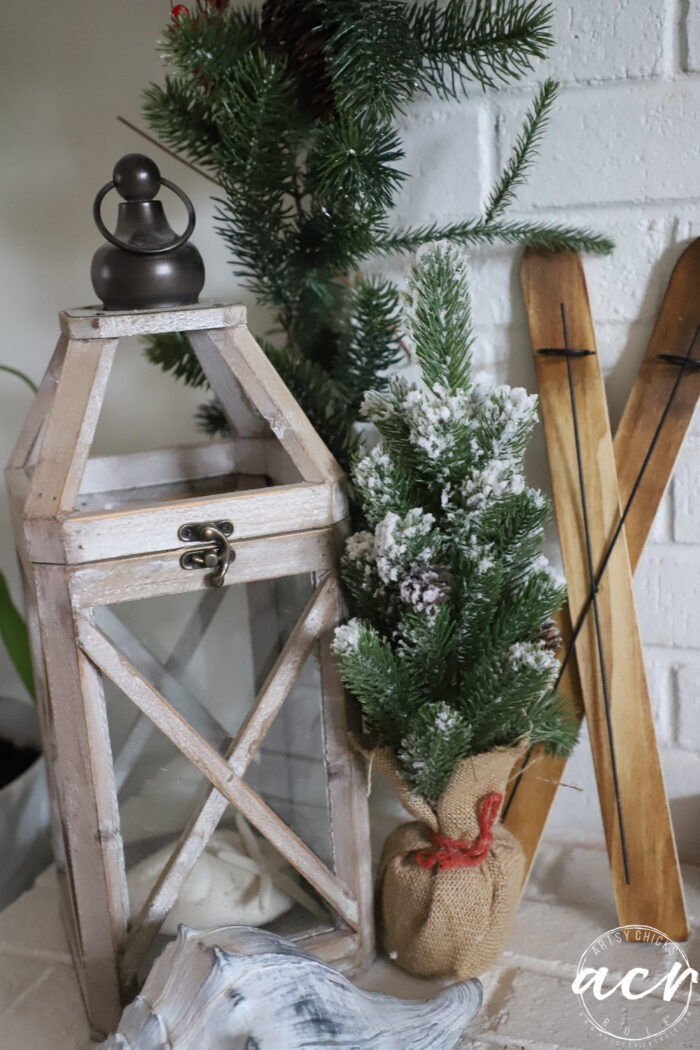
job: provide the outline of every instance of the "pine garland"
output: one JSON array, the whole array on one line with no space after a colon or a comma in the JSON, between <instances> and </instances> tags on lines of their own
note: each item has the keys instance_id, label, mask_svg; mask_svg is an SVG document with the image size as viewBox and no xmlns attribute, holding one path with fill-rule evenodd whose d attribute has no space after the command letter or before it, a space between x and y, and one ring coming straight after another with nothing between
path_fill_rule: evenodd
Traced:
<instances>
[{"instance_id":1,"label":"pine garland","mask_svg":"<svg viewBox=\"0 0 700 1050\"><path fill-rule=\"evenodd\" d=\"M458 248L444 244L426 250L413 271L406 319L422 374L421 387L395 376L384 391L367 393L362 415L376 427L380 440L370 453L355 461L352 477L366 527L349 538L342 561L343 575L355 616L335 633L334 646L344 683L361 704L373 742L393 750L411 787L432 804L440 797L461 757L513 744L526 733L556 755L570 750L577 731L552 687L558 671L552 617L565 600L565 587L541 553L550 507L542 493L526 485L522 462L536 418L536 398L523 390L493 385L485 375L472 376L472 325L467 269Z\"/></svg>"},{"instance_id":2,"label":"pine garland","mask_svg":"<svg viewBox=\"0 0 700 1050\"><path fill-rule=\"evenodd\" d=\"M511 157L490 196L484 215L449 224L396 230L390 220L397 194L408 177L396 119L421 92L458 99L473 87L492 89L525 76L551 45L551 6L534 0L268 0L262 10L200 0L193 12L181 9L166 30L161 46L169 71L163 85L151 85L145 93L144 112L152 129L167 145L210 173L222 185L216 224L234 259L234 272L274 315L273 342L282 346L287 381L339 459L347 465L352 449L352 429L363 388L383 389L399 353L395 326L397 291L389 283L358 280L357 271L371 256L410 252L436 238L464 245L507 243L557 250L609 252L612 242L588 230L503 218L537 153L557 88L553 81L545 81L526 116ZM200 385L204 381L185 342L155 338L145 348L150 360L185 381ZM200 422L211 432L224 432L229 424L219 406L211 403L200 411Z\"/></svg>"}]
</instances>

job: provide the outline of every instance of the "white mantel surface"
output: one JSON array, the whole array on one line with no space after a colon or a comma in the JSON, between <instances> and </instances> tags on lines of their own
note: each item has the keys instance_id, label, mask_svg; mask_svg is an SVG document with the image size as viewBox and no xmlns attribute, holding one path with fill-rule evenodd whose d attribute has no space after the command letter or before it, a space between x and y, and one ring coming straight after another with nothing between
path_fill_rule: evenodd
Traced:
<instances>
[{"instance_id":1,"label":"white mantel surface","mask_svg":"<svg viewBox=\"0 0 700 1050\"><path fill-rule=\"evenodd\" d=\"M485 1005L467 1032L459 1050L601 1050L626 1044L605 1038L586 1024L570 986L581 953L598 936L617 925L605 853L597 850L546 845L540 852L507 947L497 965L484 977ZM58 913L57 889L53 869L47 870L31 890L0 914L0 1047L4 1050L89 1050L93 1047L82 1009L79 992ZM408 998L423 998L435 992L438 983L409 977L386 960L378 960L358 981L363 987ZM691 965L700 970L700 867L685 866L684 874L689 914L694 931L684 947ZM676 1028L663 1045L670 1050L696 1050L700 1040L700 996L697 992L683 1028Z\"/></svg>"}]
</instances>

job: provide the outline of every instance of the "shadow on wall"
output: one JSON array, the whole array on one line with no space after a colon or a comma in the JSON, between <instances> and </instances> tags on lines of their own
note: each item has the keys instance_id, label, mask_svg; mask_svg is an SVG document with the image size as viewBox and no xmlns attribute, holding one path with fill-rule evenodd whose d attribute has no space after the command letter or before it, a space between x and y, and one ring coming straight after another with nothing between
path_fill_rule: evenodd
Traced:
<instances>
[{"instance_id":1,"label":"shadow on wall","mask_svg":"<svg viewBox=\"0 0 700 1050\"><path fill-rule=\"evenodd\" d=\"M685 863L700 865L700 837L698 833L700 806L700 794L675 798L670 801L670 809L681 861Z\"/></svg>"}]
</instances>

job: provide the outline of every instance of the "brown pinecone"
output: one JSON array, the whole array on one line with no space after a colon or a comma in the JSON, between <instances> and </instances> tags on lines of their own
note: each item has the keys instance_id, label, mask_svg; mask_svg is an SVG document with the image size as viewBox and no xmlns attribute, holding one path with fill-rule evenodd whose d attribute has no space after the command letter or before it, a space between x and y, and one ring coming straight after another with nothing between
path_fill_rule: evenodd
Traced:
<instances>
[{"instance_id":1,"label":"brown pinecone","mask_svg":"<svg viewBox=\"0 0 700 1050\"><path fill-rule=\"evenodd\" d=\"M300 105L314 117L326 121L332 119L335 109L331 80L325 57L324 48L330 36L330 30L324 26L320 26L299 0L265 0L262 9L262 29L267 45L270 49L286 56L297 81Z\"/></svg>"},{"instance_id":2,"label":"brown pinecone","mask_svg":"<svg viewBox=\"0 0 700 1050\"><path fill-rule=\"evenodd\" d=\"M544 648L553 652L557 652L562 648L563 640L555 620L550 618L543 626L537 640Z\"/></svg>"},{"instance_id":3,"label":"brown pinecone","mask_svg":"<svg viewBox=\"0 0 700 1050\"><path fill-rule=\"evenodd\" d=\"M448 601L451 593L451 574L448 566L420 564L415 566L409 574L400 581L400 597L402 602L411 606L417 611L425 612L430 616L436 615L441 605Z\"/></svg>"}]
</instances>

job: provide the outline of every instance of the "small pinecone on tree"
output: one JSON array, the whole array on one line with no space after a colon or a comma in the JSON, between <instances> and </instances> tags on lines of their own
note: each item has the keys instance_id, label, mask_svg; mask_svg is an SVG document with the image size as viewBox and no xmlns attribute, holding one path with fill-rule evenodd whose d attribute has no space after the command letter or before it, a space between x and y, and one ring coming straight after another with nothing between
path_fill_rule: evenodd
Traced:
<instances>
[{"instance_id":1,"label":"small pinecone on tree","mask_svg":"<svg viewBox=\"0 0 700 1050\"><path fill-rule=\"evenodd\" d=\"M451 573L447 566L420 564L415 566L412 571L400 582L400 597L402 602L411 606L415 611L425 612L430 616L435 616L441 605L448 601L451 593Z\"/></svg>"},{"instance_id":2,"label":"small pinecone on tree","mask_svg":"<svg viewBox=\"0 0 700 1050\"><path fill-rule=\"evenodd\" d=\"M538 642L546 649L556 653L562 648L563 640L555 620L550 618L543 626L537 639Z\"/></svg>"},{"instance_id":3,"label":"small pinecone on tree","mask_svg":"<svg viewBox=\"0 0 700 1050\"><path fill-rule=\"evenodd\" d=\"M331 80L327 66L324 49L332 32L326 27L319 25L301 0L265 0L262 9L262 30L269 49L286 56L297 81L299 100L302 107L314 117L326 121L332 119L335 109Z\"/></svg>"}]
</instances>

